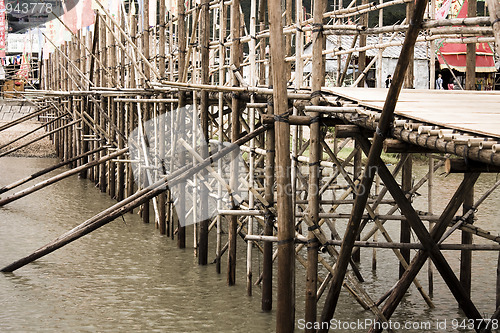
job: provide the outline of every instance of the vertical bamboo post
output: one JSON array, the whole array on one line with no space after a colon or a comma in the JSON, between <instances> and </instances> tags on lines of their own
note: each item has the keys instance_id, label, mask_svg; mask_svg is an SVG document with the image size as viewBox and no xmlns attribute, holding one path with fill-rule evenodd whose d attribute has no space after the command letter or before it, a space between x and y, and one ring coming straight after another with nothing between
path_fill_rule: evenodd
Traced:
<instances>
[{"instance_id":1,"label":"vertical bamboo post","mask_svg":"<svg viewBox=\"0 0 500 333\"><path fill-rule=\"evenodd\" d=\"M166 0L160 0L159 9L159 70L161 78L166 76L166 57L165 59L166 51ZM159 150L160 166L162 170L166 152L165 149L165 133L166 103L159 103ZM159 215L159 231L162 235L166 234L166 192L162 192L158 197ZM165 97L165 94L161 94L160 98Z\"/></svg>"},{"instance_id":2,"label":"vertical bamboo post","mask_svg":"<svg viewBox=\"0 0 500 333\"><path fill-rule=\"evenodd\" d=\"M150 1L157 1L155 0L143 0L143 15L141 16L142 20L141 24L142 36L142 52L145 58L150 62L150 34L149 15L149 11ZM151 79L151 72L149 67L144 60L143 63L143 71L148 81ZM144 82L144 86L147 86L148 82ZM148 120L147 116L145 120Z\"/></svg>"},{"instance_id":3,"label":"vertical bamboo post","mask_svg":"<svg viewBox=\"0 0 500 333\"><path fill-rule=\"evenodd\" d=\"M414 87L414 52L412 52L406 73L404 85L404 88L409 89L413 89ZM409 19L414 11L415 6L414 2L407 2L406 5L406 16L407 20ZM409 23L411 24L411 20Z\"/></svg>"},{"instance_id":4,"label":"vertical bamboo post","mask_svg":"<svg viewBox=\"0 0 500 333\"><path fill-rule=\"evenodd\" d=\"M256 86L256 38L254 38L256 31L257 0L251 0L250 9L250 33L251 39L249 43L249 51L250 71L249 80L250 86ZM253 241L249 240L247 243L247 280L246 287L248 296L252 296L252 289L253 285L252 280L253 274L252 259L253 259L252 255ZM255 139L250 140L250 147L251 151L249 155L249 187L253 188L255 184L254 180L255 166L255 155L253 151L255 148ZM251 133L255 128L255 115L256 111L255 108L248 108L249 118L249 127ZM254 230L254 218L250 215L248 218L248 235L252 235ZM249 205L249 210L254 209L254 195L252 191L249 191L248 195ZM251 102L255 101L254 96L251 96Z\"/></svg>"},{"instance_id":5,"label":"vertical bamboo post","mask_svg":"<svg viewBox=\"0 0 500 333\"><path fill-rule=\"evenodd\" d=\"M498 253L497 267L497 271L496 288L496 308L499 309L500 307L500 250Z\"/></svg>"},{"instance_id":6,"label":"vertical bamboo post","mask_svg":"<svg viewBox=\"0 0 500 333\"><path fill-rule=\"evenodd\" d=\"M472 250L461 250L460 252L461 256L460 261L460 281L466 292L470 298L471 292L471 287L472 265ZM474 185L467 192L463 204L463 214L467 213L474 205ZM462 244L473 244L473 234L468 232L462 231L461 234L461 240ZM474 214L470 214L465 222L469 224L474 224Z\"/></svg>"},{"instance_id":7,"label":"vertical bamboo post","mask_svg":"<svg viewBox=\"0 0 500 333\"><path fill-rule=\"evenodd\" d=\"M109 194L111 198L116 198L116 164L114 161L110 160L108 163ZM113 97L108 97L108 108L111 124L117 124L116 105ZM109 125L110 138L116 140L119 135L116 135L116 131ZM114 67L113 65L110 67Z\"/></svg>"},{"instance_id":8,"label":"vertical bamboo post","mask_svg":"<svg viewBox=\"0 0 500 333\"><path fill-rule=\"evenodd\" d=\"M123 162L119 162L117 166L117 186L118 190L117 193L117 200L122 201L125 197L125 166ZM124 103L118 103L116 107L117 107L117 116L118 128L120 132L125 133L125 114L124 109L125 111ZM125 144L124 140L120 134L117 138L118 142L118 149L124 148ZM121 156L119 159L123 159Z\"/></svg>"},{"instance_id":9,"label":"vertical bamboo post","mask_svg":"<svg viewBox=\"0 0 500 333\"><path fill-rule=\"evenodd\" d=\"M210 25L209 0L202 0L201 5L202 6L200 16L201 14L200 38L201 46L201 59L200 63L201 67L201 84L210 84L209 77L209 57ZM202 157L204 158L208 157L208 151L207 147L209 138L209 123L208 119L209 105L209 100L208 91L202 90L200 93L200 123L203 133L201 133L206 144L204 149L202 151ZM209 219L203 219L200 224L200 229L198 249L198 263L201 265L206 265L208 261L208 247ZM203 216L207 216L208 210L208 189L202 181L200 187L200 198L201 202L200 207L200 212ZM205 171L200 175L206 175Z\"/></svg>"},{"instance_id":10,"label":"vertical bamboo post","mask_svg":"<svg viewBox=\"0 0 500 333\"><path fill-rule=\"evenodd\" d=\"M86 44L81 30L79 32L79 38L81 42L77 50L77 53L80 60L80 68L81 72L88 76L86 69L86 65L85 48ZM80 125L80 129L77 134L78 146L78 155L85 153L87 148L83 140L83 136L85 129L86 125L84 121L81 121ZM84 97L82 96L78 104L77 108L80 110L84 109L85 101ZM85 160L81 159L75 165L79 166L85 163ZM86 177L87 173L83 172L79 175Z\"/></svg>"},{"instance_id":11,"label":"vertical bamboo post","mask_svg":"<svg viewBox=\"0 0 500 333\"><path fill-rule=\"evenodd\" d=\"M429 215L433 215L433 197L434 175L434 161L433 157L429 153L428 157L429 161L428 160L429 166L428 171L429 175L428 182L428 192L427 196L428 202L427 201L428 207L428 211ZM430 297L433 297L433 268L432 261L429 257L428 262L428 287L429 291L428 293ZM433 223L429 221L429 232L433 227Z\"/></svg>"},{"instance_id":12,"label":"vertical bamboo post","mask_svg":"<svg viewBox=\"0 0 500 333\"><path fill-rule=\"evenodd\" d=\"M296 89L300 89L303 83L303 73L304 61L302 60L302 56L304 45L304 33L302 29L298 29L295 35L295 47L296 45L295 52L296 56L295 65L295 85ZM303 4L302 0L296 0L296 22L298 27L302 26L303 16L304 15L303 10ZM295 132L297 132L298 127L295 127Z\"/></svg>"},{"instance_id":13,"label":"vertical bamboo post","mask_svg":"<svg viewBox=\"0 0 500 333\"><path fill-rule=\"evenodd\" d=\"M358 66L358 76L362 74L366 66L367 61L366 60L366 51L361 51L360 53L359 51ZM360 15L360 24L366 26L368 25L368 13L365 13ZM367 40L367 35L364 34L359 37L359 47L361 48L366 46ZM358 87L364 87L365 85L365 78L363 77L358 84ZM364 5L368 4L368 0L362 0L360 4Z\"/></svg>"},{"instance_id":14,"label":"vertical bamboo post","mask_svg":"<svg viewBox=\"0 0 500 333\"><path fill-rule=\"evenodd\" d=\"M76 125L72 127L72 135L71 139L72 143L71 158L72 158L80 154L80 141L78 140L81 128L81 123L80 125ZM75 68L75 73L80 69L79 46L76 41L76 34L73 38L72 49L71 54L76 67ZM71 106L71 112L73 119L77 118L76 114L76 110L80 103L80 98L78 101L74 100ZM74 161L71 165L73 168L77 166L78 161ZM76 84L74 86L75 91L77 89Z\"/></svg>"},{"instance_id":15,"label":"vertical bamboo post","mask_svg":"<svg viewBox=\"0 0 500 333\"><path fill-rule=\"evenodd\" d=\"M127 136L135 129L137 123L135 115L135 105L132 103L127 103L128 130ZM134 182L135 180L131 164L129 162L127 170L127 197L133 195L134 189ZM129 18L130 39L136 43L137 39L137 17L135 14L131 14ZM136 68L132 64L131 58L128 64L129 75L130 77L127 85L129 88L133 88L137 87L137 83ZM139 185L140 181L136 184ZM135 12L135 10L132 11Z\"/></svg>"},{"instance_id":16,"label":"vertical bamboo post","mask_svg":"<svg viewBox=\"0 0 500 333\"><path fill-rule=\"evenodd\" d=\"M130 79L130 76L127 77L126 60L125 52L120 48L119 47L120 63L120 84L122 87L126 87L126 83L127 79ZM122 31L126 29L126 16L122 13L120 23ZM120 41L119 41L122 45L126 45L126 41L124 36L120 34Z\"/></svg>"},{"instance_id":17,"label":"vertical bamboo post","mask_svg":"<svg viewBox=\"0 0 500 333\"><path fill-rule=\"evenodd\" d=\"M107 63L110 70L111 75L115 74L114 70L116 63L116 49L114 45L113 37L110 31L106 30L108 44L106 44L106 53ZM115 174L116 170L115 163L116 162L110 161L107 163L107 168L108 192L111 198L114 198L116 194L116 181ZM113 125L116 123L116 116L115 111L116 111L112 97L106 98L107 102L107 109L108 117ZM108 124L107 131L110 138L114 139L114 131L111 125L112 124ZM108 75L107 86L112 86L112 80L113 78Z\"/></svg>"},{"instance_id":18,"label":"vertical bamboo post","mask_svg":"<svg viewBox=\"0 0 500 333\"><path fill-rule=\"evenodd\" d=\"M178 1L178 18L177 22L178 26L178 40L177 38L179 52L178 59L178 80L183 83L183 79L181 74L184 70L184 66L188 66L188 61L186 58L186 34L185 11L184 1ZM178 223L177 242L179 248L185 248L185 242L186 238L185 231L185 227ZM179 192L179 211L184 213L185 207L185 191L182 186ZM184 91L179 91L178 96L178 107L179 109L185 106L186 97ZM182 153L178 161L182 164L185 163L185 157ZM185 123L185 119L180 119L180 131Z\"/></svg>"},{"instance_id":19,"label":"vertical bamboo post","mask_svg":"<svg viewBox=\"0 0 500 333\"><path fill-rule=\"evenodd\" d=\"M376 248L373 248L372 257L372 270L376 272L377 264L377 252ZM380 177L377 175L375 179L375 195L378 196L380 192ZM376 231L373 236L373 241L377 243L377 239L378 231ZM380 206L379 204L375 209L375 214L379 215Z\"/></svg>"},{"instance_id":20,"label":"vertical bamboo post","mask_svg":"<svg viewBox=\"0 0 500 333\"><path fill-rule=\"evenodd\" d=\"M312 73L312 97L311 101L313 105L319 105L320 101L321 88L325 83L325 58L322 53L325 47L326 39L323 33L323 14L326 9L326 1L322 0L315 0L313 10L313 26ZM320 172L319 163L322 158L321 145L322 138L319 121L315 121L310 124L310 145L309 168L308 209L308 214L315 225L319 224L320 196ZM317 300L318 252L319 244L313 230L309 230L307 236L308 240L307 245L306 289L305 310L305 322L316 322L317 318ZM320 112L313 112L310 117L317 120L320 116ZM305 331L312 332L316 329Z\"/></svg>"},{"instance_id":21,"label":"vertical bamboo post","mask_svg":"<svg viewBox=\"0 0 500 333\"><path fill-rule=\"evenodd\" d=\"M225 47L222 42L226 37L227 15L226 16L227 8L222 0L219 5L219 48L218 46L219 58L218 72L219 78L219 85L223 86L225 83L225 77L226 73L224 68L226 56ZM222 242L222 216L218 215L217 218L216 254L216 271L219 275L221 272L221 264ZM218 116L219 121L218 126L219 149L222 149L222 143L224 140L223 132L224 128L224 117L223 112L224 104L223 93L219 91L218 98ZM222 175L222 161L218 160L218 167L219 175ZM222 187L219 183L218 190L219 198L222 196ZM222 201L219 199L217 205L217 209L222 209Z\"/></svg>"},{"instance_id":22,"label":"vertical bamboo post","mask_svg":"<svg viewBox=\"0 0 500 333\"><path fill-rule=\"evenodd\" d=\"M383 49L379 49L378 54L378 56L376 68L376 77L377 81L376 86L378 88L382 88L386 86L384 86L383 73ZM379 18L378 23L379 27L383 27L384 23L383 17L384 13L384 11L382 7L379 11ZM379 34L379 44L383 43L383 34ZM385 0L379 0L379 5L383 5L384 1Z\"/></svg>"},{"instance_id":23,"label":"vertical bamboo post","mask_svg":"<svg viewBox=\"0 0 500 333\"><path fill-rule=\"evenodd\" d=\"M108 66L107 56L106 52L107 46L107 33L105 23L104 25L105 16L100 16L102 21L100 25L101 30L99 35L100 43L100 58L103 68L100 68L100 82L103 86L107 86L107 82L104 69ZM101 192L105 193L107 184L106 183L106 163L99 164L99 188ZM105 97L100 102L101 106L100 110L95 109L95 112L99 115L98 120L100 128L106 128L106 126L103 112L106 110L106 106ZM101 158L105 156L107 152L103 150L100 154ZM103 144L104 140L103 138L99 144Z\"/></svg>"},{"instance_id":24,"label":"vertical bamboo post","mask_svg":"<svg viewBox=\"0 0 500 333\"><path fill-rule=\"evenodd\" d=\"M193 200L196 204L193 205L191 215L193 219L193 248L194 256L197 257L198 255L198 237L199 225L195 222L199 222L199 210L197 197L198 199L200 192L198 189L198 185L200 182L197 176L193 174L193 183L192 192ZM198 131L199 126L198 110L199 112L198 99L198 91L192 91L192 132L193 134L191 140L192 146L195 147L198 136L204 135ZM198 52L193 52L193 57L192 61L193 67L191 74L191 78L192 82L198 82L198 70L196 65L198 62L196 59ZM192 164L196 163L196 158L192 155ZM201 174L206 174L202 169ZM200 198L200 204L202 203L203 199ZM201 183L200 186L204 186Z\"/></svg>"},{"instance_id":25,"label":"vertical bamboo post","mask_svg":"<svg viewBox=\"0 0 500 333\"><path fill-rule=\"evenodd\" d=\"M285 19L284 23L285 27L288 27L292 25L293 21L292 14L293 8L293 4L292 0L285 0L284 3L285 8L284 9L284 13ZM292 35L290 34L286 34L285 37L285 56L292 56ZM286 67L286 70L285 75L287 80L290 80L292 67L291 69L291 62L289 63L285 63Z\"/></svg>"},{"instance_id":26,"label":"vertical bamboo post","mask_svg":"<svg viewBox=\"0 0 500 333\"><path fill-rule=\"evenodd\" d=\"M475 84L476 78L476 43L467 43L466 46L466 75L465 90L475 90L476 88ZM467 17L471 18L477 16L477 0L468 0Z\"/></svg>"},{"instance_id":27,"label":"vertical bamboo post","mask_svg":"<svg viewBox=\"0 0 500 333\"><path fill-rule=\"evenodd\" d=\"M273 99L274 113L278 121L275 122L275 132L277 196L278 230L278 279L276 325L276 333L293 332L295 324L295 248L294 244L295 228L293 219L291 194L287 190L290 183L290 126L286 114L288 110L287 81L283 75L286 69L284 58L283 37L281 18L281 7L279 1L268 1L268 11L270 27L270 42L271 66L273 74Z\"/></svg>"},{"instance_id":28,"label":"vertical bamboo post","mask_svg":"<svg viewBox=\"0 0 500 333\"><path fill-rule=\"evenodd\" d=\"M108 76L108 86L111 87L113 86L113 82L118 82L116 74L117 74L116 68L117 64L116 43L111 32L107 29L107 37L109 45L107 49L107 54L109 70L111 76ZM119 136L111 125L117 125L116 104L113 97L110 97L107 99L108 103L108 116L111 122L108 126L108 132L110 137L114 142L118 136ZM109 194L111 198L116 198L116 163L111 160L108 163L108 182Z\"/></svg>"},{"instance_id":29,"label":"vertical bamboo post","mask_svg":"<svg viewBox=\"0 0 500 333\"><path fill-rule=\"evenodd\" d=\"M266 154L265 161L265 169L264 194L266 202L271 206L275 202L274 194L275 172L275 129L271 128L266 132L265 143ZM262 288L262 294L261 307L263 311L268 312L272 310L273 296L272 282L273 280L273 244L270 242L264 242L263 247ZM261 62L259 73L259 84L262 85L266 84L266 66L265 62L266 56L266 44L264 39L260 42L259 55ZM269 236L274 235L275 216L267 209L264 219L265 224L264 229L264 235ZM261 0L259 3L259 30L264 30L265 26L267 1ZM272 98L268 98L267 114L272 115L274 112ZM269 69L269 75L272 76L272 71Z\"/></svg>"},{"instance_id":30,"label":"vertical bamboo post","mask_svg":"<svg viewBox=\"0 0 500 333\"><path fill-rule=\"evenodd\" d=\"M261 39L261 41L259 44L259 56L260 60L259 73L259 78L258 85L266 85L266 65L265 61L266 57L266 39ZM265 28L267 1L265 0L259 0L259 10L258 15L259 27L259 31L263 31Z\"/></svg>"},{"instance_id":31,"label":"vertical bamboo post","mask_svg":"<svg viewBox=\"0 0 500 333\"><path fill-rule=\"evenodd\" d=\"M269 203L274 203L274 196L275 170L275 136L274 129L269 129L266 134L265 146L266 150L265 167L265 184L264 182L265 200ZM263 260L262 283L262 310L267 312L272 310L272 289L273 271L272 267L273 261L273 244L270 242L264 242L263 247ZM265 225L264 230L264 235L271 236L274 234L274 230L275 216L268 211L264 218ZM274 109L272 105L269 105L267 110L268 114L272 114Z\"/></svg>"},{"instance_id":32,"label":"vertical bamboo post","mask_svg":"<svg viewBox=\"0 0 500 333\"><path fill-rule=\"evenodd\" d=\"M401 155L401 159L405 160L402 171L402 184L401 186L404 193L408 193L412 188L412 155L407 153ZM400 226L400 243L410 243L411 239L411 230L409 225L406 220L402 220ZM400 249L401 254L405 260L406 263L410 263L410 249ZM399 277L401 278L406 268L400 262L399 267Z\"/></svg>"},{"instance_id":33,"label":"vertical bamboo post","mask_svg":"<svg viewBox=\"0 0 500 333\"><path fill-rule=\"evenodd\" d=\"M436 63L436 45L435 41L430 41L430 61L429 65L430 69L430 80L429 85L430 89L435 89L436 73L435 69ZM433 20L435 19L436 1L437 0L430 0L430 19Z\"/></svg>"},{"instance_id":34,"label":"vertical bamboo post","mask_svg":"<svg viewBox=\"0 0 500 333\"><path fill-rule=\"evenodd\" d=\"M361 150L357 139L355 139L355 146L356 152L354 156L353 167L353 172L354 178L355 180L360 178L362 174L362 150ZM355 263L359 263L361 259L361 248L359 248L359 250L355 252L352 256L352 259ZM353 198L355 199L357 194L355 193L358 191L353 191ZM360 234L358 234L356 239L360 241Z\"/></svg>"},{"instance_id":35,"label":"vertical bamboo post","mask_svg":"<svg viewBox=\"0 0 500 333\"><path fill-rule=\"evenodd\" d=\"M140 26L140 31L142 31L142 37L140 50L143 54L147 61L150 61L150 43L149 10L150 1L157 1L155 0L143 0L143 14L141 15ZM144 123L150 119L150 112L151 112L149 103L141 103L138 107L138 112L143 112L143 116L142 121ZM142 210L142 218L144 223L150 223L150 202L152 201L148 200L143 203ZM142 63L142 70L146 77L142 79L143 83L143 87L147 87L151 78L151 72L149 67L145 60ZM147 173L147 169L143 171L144 179L143 184L149 184ZM140 123L139 126L143 126Z\"/></svg>"},{"instance_id":36,"label":"vertical bamboo post","mask_svg":"<svg viewBox=\"0 0 500 333\"><path fill-rule=\"evenodd\" d=\"M233 0L231 4L231 14L230 18L231 32L230 64L236 68L231 75L232 86L238 86L238 81L234 72L240 70L240 0ZM237 223L237 216L233 215L229 217L229 237L227 281L228 285L234 285L236 277L236 257ZM238 139L240 134L239 107L239 101L237 96L233 96L231 100L231 141L234 142ZM230 185L231 189L236 189L238 186L238 178L237 180L238 167L237 163L238 159L237 153L233 151L232 158L230 180Z\"/></svg>"}]
</instances>

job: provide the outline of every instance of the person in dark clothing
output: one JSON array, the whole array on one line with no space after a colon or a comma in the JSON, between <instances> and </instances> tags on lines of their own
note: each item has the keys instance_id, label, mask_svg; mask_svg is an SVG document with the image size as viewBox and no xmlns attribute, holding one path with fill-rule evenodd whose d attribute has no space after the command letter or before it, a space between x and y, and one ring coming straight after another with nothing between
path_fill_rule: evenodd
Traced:
<instances>
[{"instance_id":1,"label":"person in dark clothing","mask_svg":"<svg viewBox=\"0 0 500 333\"><path fill-rule=\"evenodd\" d=\"M388 88L389 88L392 82L392 76L390 75L388 75L386 80L385 81L385 87Z\"/></svg>"}]
</instances>

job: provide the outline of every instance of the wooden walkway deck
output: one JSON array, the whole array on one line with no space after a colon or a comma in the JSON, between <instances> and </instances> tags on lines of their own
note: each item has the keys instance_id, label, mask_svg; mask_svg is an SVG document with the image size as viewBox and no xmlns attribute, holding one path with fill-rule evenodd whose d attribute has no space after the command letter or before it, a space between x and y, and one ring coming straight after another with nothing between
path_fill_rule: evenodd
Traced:
<instances>
[{"instance_id":1,"label":"wooden walkway deck","mask_svg":"<svg viewBox=\"0 0 500 333\"><path fill-rule=\"evenodd\" d=\"M402 89L394 114L425 123L494 138L500 138L500 91L458 91L436 90L424 90ZM322 90L349 100L355 101L361 105L377 110L382 110L388 89L348 88L323 88Z\"/></svg>"}]
</instances>

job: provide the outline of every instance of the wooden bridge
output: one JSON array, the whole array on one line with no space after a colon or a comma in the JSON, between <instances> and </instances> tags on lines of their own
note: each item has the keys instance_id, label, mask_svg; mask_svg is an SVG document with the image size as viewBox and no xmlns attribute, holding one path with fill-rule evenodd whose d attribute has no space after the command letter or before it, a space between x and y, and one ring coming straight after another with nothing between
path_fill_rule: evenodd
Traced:
<instances>
[{"instance_id":1,"label":"wooden bridge","mask_svg":"<svg viewBox=\"0 0 500 333\"><path fill-rule=\"evenodd\" d=\"M380 323L387 323L413 283L427 307L435 307L432 273L425 290L418 274L430 259L468 319L473 320L476 331L487 330L481 313L471 299L472 251L500 251L500 237L474 223L474 214L500 183L495 183L475 200L474 185L481 173L500 171L500 96L499 92L451 91L400 89L412 85L411 55L416 42L429 44L435 62L435 49L430 41L440 38L452 43L500 42L498 2L490 1L491 16L441 20L423 19L427 1L389 1L377 6L365 2L345 8L340 3L329 13L324 1L314 1L311 19L304 21L300 0L296 23L292 17L292 3L251 1L250 26L242 19L239 0L225 1L179 1L174 11L164 0L157 2L159 22L149 22L149 0L144 0L145 15L137 15L129 6L117 14L96 0L99 7L90 33L73 32L71 41L58 45L42 64L42 90L24 92L24 98L37 105L37 111L0 126L1 131L40 115L47 133L32 140L50 137L62 162L1 188L1 207L72 175L87 178L118 202L23 258L0 269L3 273L13 272L139 207L144 223L154 222L167 241L175 238L179 248L194 247L200 266L214 260L217 274L226 262L228 285L245 282L250 296L255 285L261 285L262 309L267 312L276 306L276 332L292 332L296 327L295 293L305 293L305 322L320 323L319 333L328 331L342 287ZM366 45L366 34L405 33L405 39L391 86L387 89L342 88L352 55L358 56L359 84L376 59L367 64L365 51L370 48L383 50L388 44ZM358 264L362 247L390 249L399 260L398 277L382 296L365 289ZM463 180L442 212L432 209L434 172L445 165L447 171L463 173ZM408 23L367 28L368 13L403 3L408 4ZM336 81L337 87L325 87L324 54L350 57ZM354 34L360 43L343 49L323 50L325 34ZM221 174L222 160L239 149L245 162L246 174L238 177L234 161L226 178ZM426 154L430 172L413 182L412 154ZM429 191L427 211L416 211L411 202L419 189L427 183ZM236 276L237 243L244 242L247 250L246 276ZM131 132L159 119L152 135L139 130L135 147L130 147ZM247 199L229 202L220 194L225 191L235 198L234 191L245 183ZM383 224L389 220L401 223L399 240L392 239ZM450 266L441 250L460 251L460 268ZM390 171L381 157L382 150L398 154L399 161ZM176 126L193 128L188 141L170 134ZM208 197L217 198L216 214L200 221L198 217L210 212ZM307 31L312 32L312 56L302 54ZM35 179L65 165L71 168L41 182ZM195 149L198 141L219 143L217 150ZM208 234L217 233L215 253L208 253ZM453 232L461 232L461 244L443 243ZM184 108L185 116L161 122L162 116L174 113ZM500 320L500 307L488 309L494 320ZM313 62L310 78L302 72L307 61ZM175 196L173 188L184 181L189 185ZM492 292L500 306L500 288L491 285ZM488 240L487 244L473 244L473 235ZM352 206L351 214L339 213L338 207ZM304 268L306 280L296 278L295 271ZM352 16L361 18L358 25L345 24ZM0 158L18 149L9 147L0 152ZM375 232L383 236L385 241L372 241ZM345 233L340 236L337 225L346 224ZM186 208L186 196L197 198ZM248 56L243 58L243 44L248 44ZM467 79L475 75L473 61ZM277 293L273 295L273 281L277 277ZM129 152L133 148L139 151L137 159ZM262 257L262 266L257 268L256 257ZM326 131L334 132L333 140L327 138ZM189 227L179 221L192 219ZM243 76L243 67L248 67L248 77ZM376 324L369 331L382 331ZM17 189L31 180L36 183ZM411 242L412 232L419 242Z\"/></svg>"}]
</instances>

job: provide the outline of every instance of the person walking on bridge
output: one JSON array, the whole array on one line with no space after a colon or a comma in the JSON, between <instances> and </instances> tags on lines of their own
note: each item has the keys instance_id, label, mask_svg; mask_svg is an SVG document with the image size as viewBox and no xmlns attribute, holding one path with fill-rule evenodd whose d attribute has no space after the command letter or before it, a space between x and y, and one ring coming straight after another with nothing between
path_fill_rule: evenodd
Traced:
<instances>
[{"instance_id":1,"label":"person walking on bridge","mask_svg":"<svg viewBox=\"0 0 500 333\"><path fill-rule=\"evenodd\" d=\"M386 81L385 79L385 87L388 88L389 88L392 82L392 77L390 74L387 77Z\"/></svg>"},{"instance_id":2,"label":"person walking on bridge","mask_svg":"<svg viewBox=\"0 0 500 333\"><path fill-rule=\"evenodd\" d=\"M443 82L442 75L440 74L438 74L438 78L436 80L436 87L434 88L441 90L445 89L443 87Z\"/></svg>"}]
</instances>

